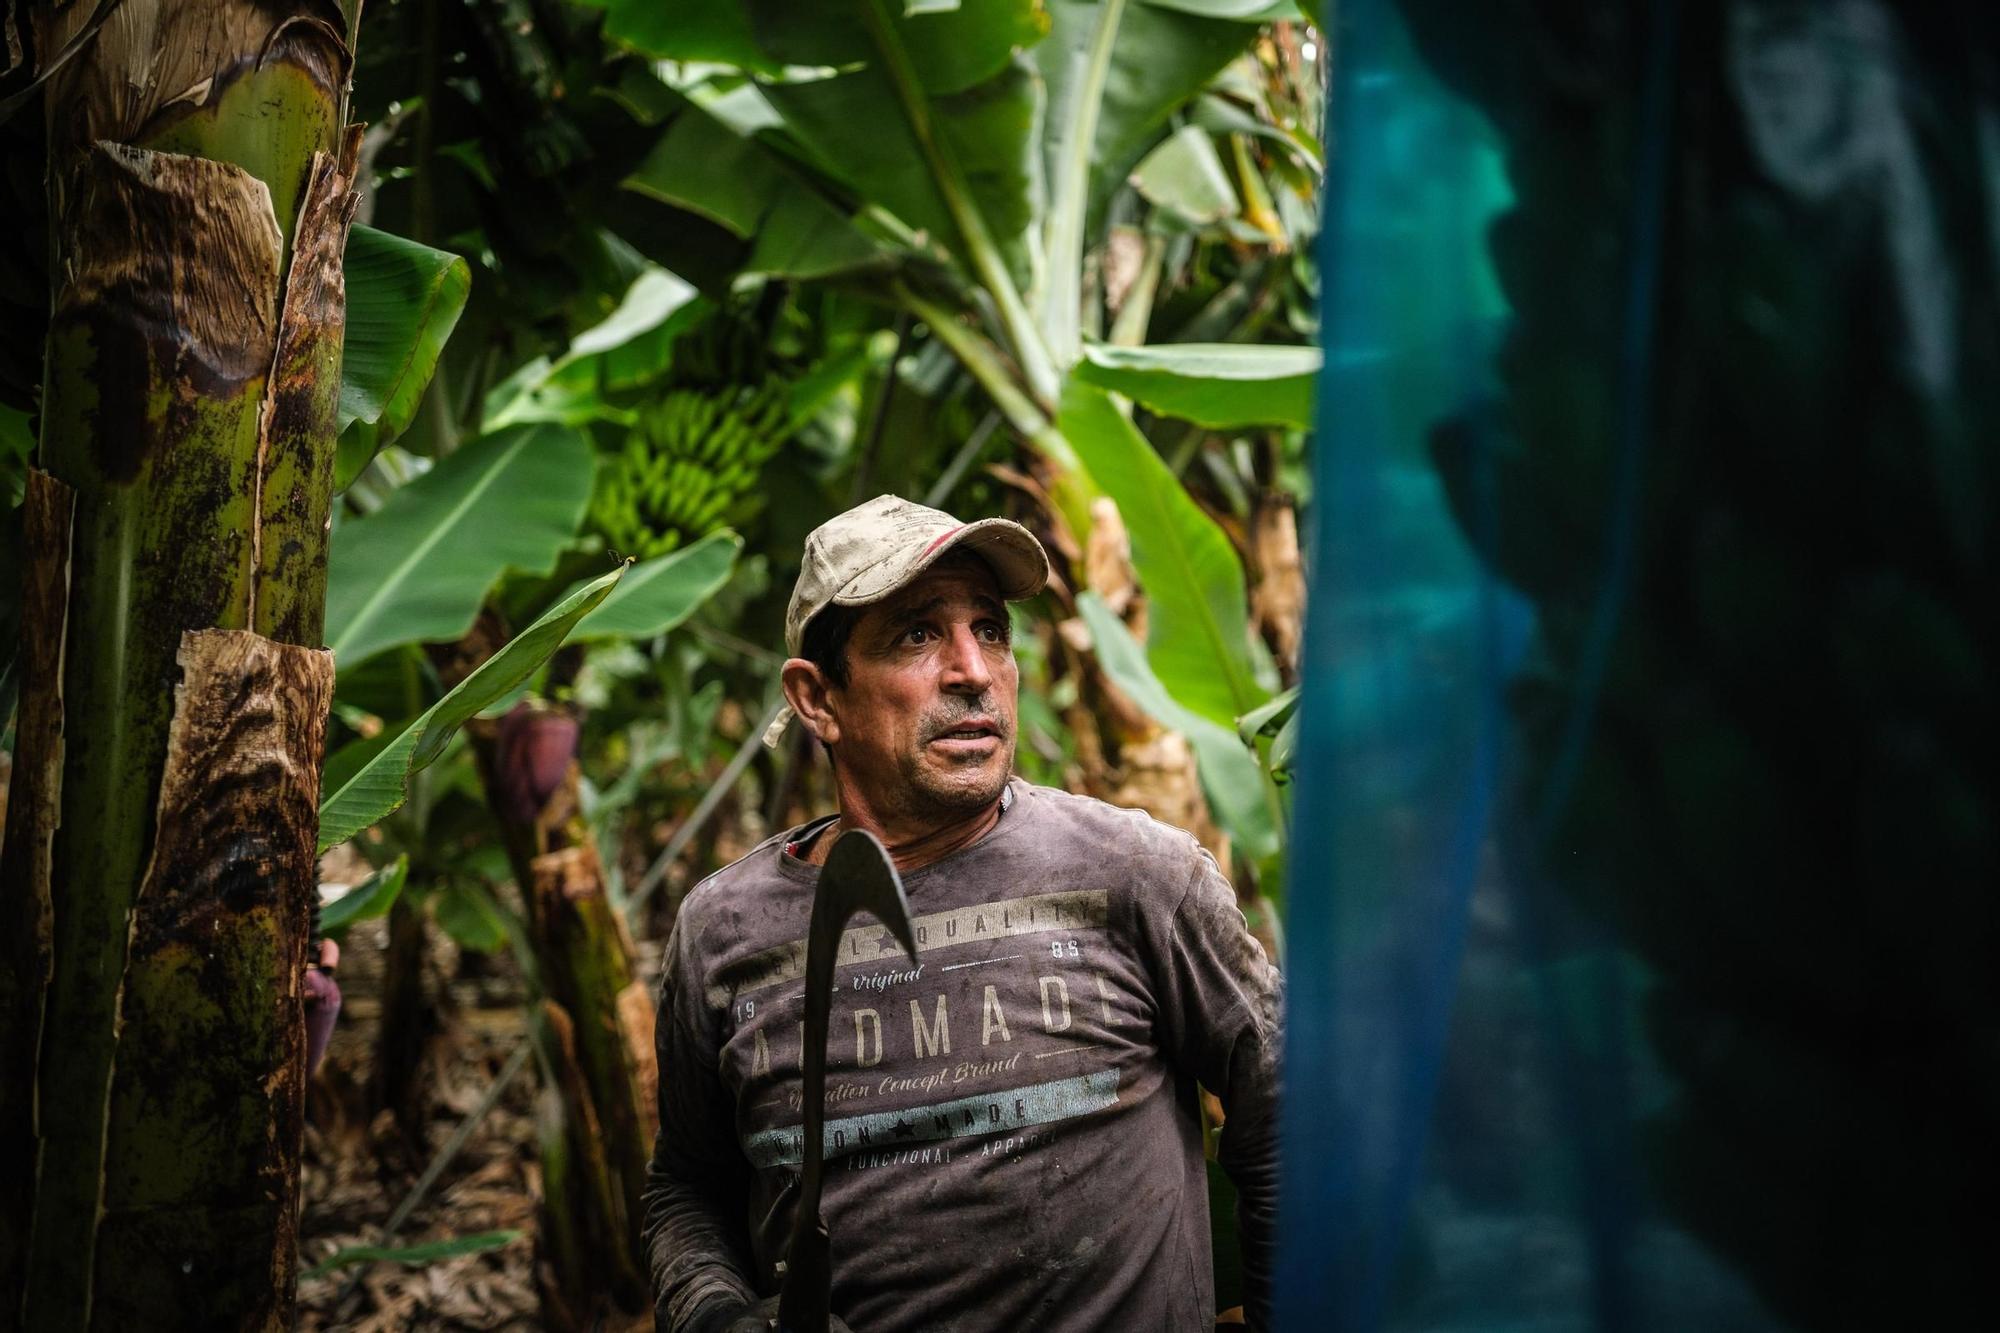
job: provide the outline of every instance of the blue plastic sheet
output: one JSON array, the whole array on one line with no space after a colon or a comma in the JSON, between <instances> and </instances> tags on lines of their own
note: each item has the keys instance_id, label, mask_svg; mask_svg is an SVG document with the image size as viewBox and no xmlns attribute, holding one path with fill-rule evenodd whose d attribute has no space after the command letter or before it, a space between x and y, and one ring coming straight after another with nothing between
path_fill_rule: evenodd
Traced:
<instances>
[{"instance_id":1,"label":"blue plastic sheet","mask_svg":"<svg viewBox=\"0 0 2000 1333\"><path fill-rule=\"evenodd\" d=\"M1506 313L1484 251L1485 228L1510 199L1497 148L1476 114L1425 74L1389 5L1351 2L1340 7L1332 129L1336 145L1322 228L1325 368L1320 395L1310 567L1314 578L1302 670L1301 744L1288 924L1287 1085L1277 1314L1281 1328L1380 1328L1423 1168L1474 889L1485 863L1504 731L1498 686L1520 656L1530 612L1483 568L1456 523L1425 443L1442 407L1491 390L1490 364Z\"/></svg>"},{"instance_id":2,"label":"blue plastic sheet","mask_svg":"<svg viewBox=\"0 0 2000 1333\"><path fill-rule=\"evenodd\" d=\"M1732 1330L1959 1326L1990 1263L2000 1101L1993 894L1994 447L2000 423L2000 17L1989 6L1639 1L1555 6L1340 0L1322 255L1324 340L1288 925L1288 1004L1277 1318L1283 1330Z\"/></svg>"}]
</instances>

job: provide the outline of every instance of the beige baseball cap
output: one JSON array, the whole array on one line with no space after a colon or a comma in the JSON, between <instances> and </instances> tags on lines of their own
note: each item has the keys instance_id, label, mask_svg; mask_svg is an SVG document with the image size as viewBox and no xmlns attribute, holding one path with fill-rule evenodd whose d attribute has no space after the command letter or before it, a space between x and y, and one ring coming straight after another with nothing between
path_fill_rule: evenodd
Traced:
<instances>
[{"instance_id":1,"label":"beige baseball cap","mask_svg":"<svg viewBox=\"0 0 2000 1333\"><path fill-rule=\"evenodd\" d=\"M1024 600L1042 590L1049 578L1049 562L1043 546L1026 528L1010 520L994 518L965 523L943 511L884 494L840 514L814 530L806 539L803 565L788 606L785 628L786 647L792 656L800 652L807 623L828 605L861 606L878 602L911 583L946 553L959 549L975 552L991 566L1006 601ZM764 734L765 744L776 745L792 713L784 707Z\"/></svg>"}]
</instances>

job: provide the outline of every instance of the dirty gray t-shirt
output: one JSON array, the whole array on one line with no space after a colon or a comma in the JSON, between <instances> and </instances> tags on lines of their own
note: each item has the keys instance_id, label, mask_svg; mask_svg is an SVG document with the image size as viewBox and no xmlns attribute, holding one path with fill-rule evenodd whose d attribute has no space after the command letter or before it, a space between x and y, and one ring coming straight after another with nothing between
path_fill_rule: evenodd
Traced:
<instances>
[{"instance_id":1,"label":"dirty gray t-shirt","mask_svg":"<svg viewBox=\"0 0 2000 1333\"><path fill-rule=\"evenodd\" d=\"M832 1237L832 1309L859 1333L911 1330L1210 1330L1214 1319L1206 1187L1195 1082L1219 1093L1228 1112L1221 1157L1237 1186L1251 1318L1261 1324L1274 1193L1278 981L1214 862L1189 835L1136 812L1015 780L1008 809L983 841L904 877L921 951L915 966L873 919L859 918L843 938L830 1026L823 1215ZM662 1328L681 1329L707 1302L773 1293L791 1219L774 1203L801 1160L800 1064L807 923L818 870L786 849L812 826L774 838L695 888L684 903L668 950L658 1024L661 1127L648 1185L645 1230Z\"/></svg>"}]
</instances>

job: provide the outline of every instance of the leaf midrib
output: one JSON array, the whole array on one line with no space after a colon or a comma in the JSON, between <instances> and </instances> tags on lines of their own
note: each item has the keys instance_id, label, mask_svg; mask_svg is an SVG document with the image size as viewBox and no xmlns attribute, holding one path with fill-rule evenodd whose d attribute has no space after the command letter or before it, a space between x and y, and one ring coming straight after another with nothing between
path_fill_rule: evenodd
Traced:
<instances>
[{"instance_id":1,"label":"leaf midrib","mask_svg":"<svg viewBox=\"0 0 2000 1333\"><path fill-rule=\"evenodd\" d=\"M491 488L495 480L538 432L530 430L523 432L517 441L496 457L484 474L447 513L446 518L412 548L408 556L362 605L350 622L347 629L330 648L338 663L343 645L353 642L359 635L359 630L369 625L381 612L382 607L437 545L463 520L466 511Z\"/></svg>"}]
</instances>

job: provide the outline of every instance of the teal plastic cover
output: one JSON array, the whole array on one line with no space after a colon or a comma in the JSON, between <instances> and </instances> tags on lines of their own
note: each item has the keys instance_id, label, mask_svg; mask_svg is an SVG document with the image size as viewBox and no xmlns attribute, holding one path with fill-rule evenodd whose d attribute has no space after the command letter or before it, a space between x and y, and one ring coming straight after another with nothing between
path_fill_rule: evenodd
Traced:
<instances>
[{"instance_id":1,"label":"teal plastic cover","mask_svg":"<svg viewBox=\"0 0 2000 1333\"><path fill-rule=\"evenodd\" d=\"M1322 270L1324 369L1308 537L1311 580L1288 910L1288 1003L1277 1322L1285 1330L1723 1330L1957 1327L1985 1308L2000 1172L2000 898L1993 893L1996 587L1991 570L2000 389L2000 15L1991 4L1339 1Z\"/></svg>"}]
</instances>

